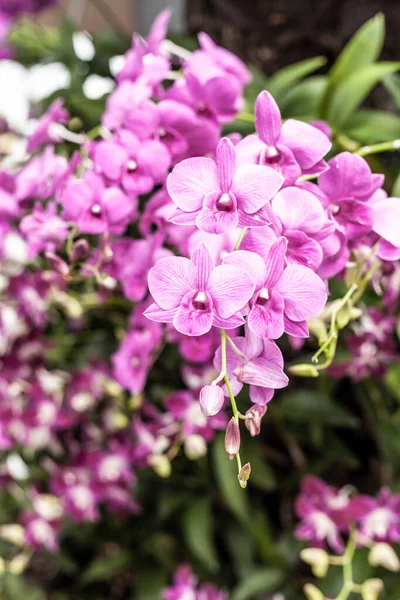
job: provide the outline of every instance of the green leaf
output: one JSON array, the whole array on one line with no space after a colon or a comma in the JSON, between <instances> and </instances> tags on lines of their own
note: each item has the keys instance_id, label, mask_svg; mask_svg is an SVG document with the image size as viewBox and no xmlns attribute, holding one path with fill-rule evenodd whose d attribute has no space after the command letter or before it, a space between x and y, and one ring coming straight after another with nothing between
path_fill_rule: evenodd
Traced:
<instances>
[{"instance_id":1,"label":"green leaf","mask_svg":"<svg viewBox=\"0 0 400 600\"><path fill-rule=\"evenodd\" d=\"M394 183L391 194L392 197L400 197L400 172ZM398 326L397 330L397 334L399 339L400 339L399 331L400 332L399 327Z\"/></svg>"},{"instance_id":2,"label":"green leaf","mask_svg":"<svg viewBox=\"0 0 400 600\"><path fill-rule=\"evenodd\" d=\"M383 14L379 13L377 15L365 23L356 33L345 46L329 72L329 83L322 98L319 112L321 118L327 118L332 95L338 85L357 71L367 66L376 61L380 54L383 46L385 31L385 20Z\"/></svg>"},{"instance_id":3,"label":"green leaf","mask_svg":"<svg viewBox=\"0 0 400 600\"><path fill-rule=\"evenodd\" d=\"M343 127L356 109L365 99L373 88L387 75L400 69L400 62L381 62L364 67L356 71L350 76L344 80L343 79L334 90L330 98L327 114L328 122L337 127Z\"/></svg>"},{"instance_id":4,"label":"green leaf","mask_svg":"<svg viewBox=\"0 0 400 600\"><path fill-rule=\"evenodd\" d=\"M132 600L160 600L160 590L168 585L168 579L165 571L158 568L156 569L139 569L135 577L135 581L136 587L134 596L132 596Z\"/></svg>"},{"instance_id":5,"label":"green leaf","mask_svg":"<svg viewBox=\"0 0 400 600\"><path fill-rule=\"evenodd\" d=\"M203 563L205 567L211 571L218 571L218 558L213 539L213 523L210 499L206 497L193 502L183 518L183 531L185 540L189 548L198 560Z\"/></svg>"},{"instance_id":6,"label":"green leaf","mask_svg":"<svg viewBox=\"0 0 400 600\"><path fill-rule=\"evenodd\" d=\"M281 102L285 95L287 93L300 81L309 74L314 72L326 64L327 60L324 56L312 57L314 58L306 59L283 68L270 78L267 83L267 88L277 101L279 103Z\"/></svg>"},{"instance_id":7,"label":"green leaf","mask_svg":"<svg viewBox=\"0 0 400 600\"><path fill-rule=\"evenodd\" d=\"M400 117L392 113L376 110L360 110L352 116L351 120L344 132L347 135L352 139L356 140L364 144L371 144L381 142L389 141L394 139L400 137Z\"/></svg>"},{"instance_id":8,"label":"green leaf","mask_svg":"<svg viewBox=\"0 0 400 600\"><path fill-rule=\"evenodd\" d=\"M318 108L327 85L328 81L326 76L313 76L304 80L287 93L281 102L280 106L283 118L303 118L307 116L308 120L318 117Z\"/></svg>"},{"instance_id":9,"label":"green leaf","mask_svg":"<svg viewBox=\"0 0 400 600\"><path fill-rule=\"evenodd\" d=\"M329 76L330 82L334 86L361 68L369 65L378 59L381 53L385 36L385 16L381 13L379 13L366 22L356 33L346 45L336 60L330 71Z\"/></svg>"},{"instance_id":10,"label":"green leaf","mask_svg":"<svg viewBox=\"0 0 400 600\"><path fill-rule=\"evenodd\" d=\"M262 448L258 439L254 438L247 438L243 446L243 451L242 453L245 458L245 463L250 462L252 469L249 484L254 485L265 491L270 491L276 488L276 479L273 471L262 455Z\"/></svg>"},{"instance_id":11,"label":"green leaf","mask_svg":"<svg viewBox=\"0 0 400 600\"><path fill-rule=\"evenodd\" d=\"M246 521L249 514L249 506L246 491L241 488L238 482L237 475L237 466L235 460L231 461L226 453L224 445L224 437L221 433L216 439L213 446L213 456L215 472L217 484L227 505L240 521Z\"/></svg>"},{"instance_id":12,"label":"green leaf","mask_svg":"<svg viewBox=\"0 0 400 600\"><path fill-rule=\"evenodd\" d=\"M283 583L284 575L282 571L275 569L258 569L251 572L244 579L234 590L231 596L231 600L244 600L253 599L263 592L275 591Z\"/></svg>"},{"instance_id":13,"label":"green leaf","mask_svg":"<svg viewBox=\"0 0 400 600\"><path fill-rule=\"evenodd\" d=\"M116 553L110 556L105 556L94 559L87 569L85 570L80 579L80 584L87 584L96 581L101 581L106 580L115 575L133 566L133 560L131 555L128 551L118 550Z\"/></svg>"},{"instance_id":14,"label":"green leaf","mask_svg":"<svg viewBox=\"0 0 400 600\"><path fill-rule=\"evenodd\" d=\"M386 374L384 381L385 385L389 390L394 397L400 402L400 364L398 363L390 366L390 367ZM396 197L396 194L392 194Z\"/></svg>"},{"instance_id":15,"label":"green leaf","mask_svg":"<svg viewBox=\"0 0 400 600\"><path fill-rule=\"evenodd\" d=\"M393 420L384 421L378 422L378 441L381 453L384 460L390 466L396 470L400 468L400 423Z\"/></svg>"},{"instance_id":16,"label":"green leaf","mask_svg":"<svg viewBox=\"0 0 400 600\"><path fill-rule=\"evenodd\" d=\"M400 77L396 74L391 74L382 81L385 87L390 94L398 110L400 110Z\"/></svg>"},{"instance_id":17,"label":"green leaf","mask_svg":"<svg viewBox=\"0 0 400 600\"><path fill-rule=\"evenodd\" d=\"M328 396L311 390L309 391L302 390L285 394L279 406L278 406L281 416L291 421L301 423L305 423L328 424L333 426L348 427L352 428L357 426L360 421L346 410L334 403Z\"/></svg>"}]
</instances>

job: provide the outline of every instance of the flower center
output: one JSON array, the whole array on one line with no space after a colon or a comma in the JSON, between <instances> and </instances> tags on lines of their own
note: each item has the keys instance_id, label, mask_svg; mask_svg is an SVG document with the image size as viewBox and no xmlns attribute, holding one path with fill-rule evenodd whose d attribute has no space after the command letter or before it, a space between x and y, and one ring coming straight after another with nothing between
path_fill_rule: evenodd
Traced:
<instances>
[{"instance_id":1,"label":"flower center","mask_svg":"<svg viewBox=\"0 0 400 600\"><path fill-rule=\"evenodd\" d=\"M268 146L264 151L262 154L261 159L263 160L259 161L265 163L263 164L271 165L279 163L281 158L281 155L279 151L276 147L272 146Z\"/></svg>"},{"instance_id":2,"label":"flower center","mask_svg":"<svg viewBox=\"0 0 400 600\"><path fill-rule=\"evenodd\" d=\"M336 204L330 204L329 207L330 210L333 215L335 215L339 213L340 211L340 206Z\"/></svg>"},{"instance_id":3,"label":"flower center","mask_svg":"<svg viewBox=\"0 0 400 600\"><path fill-rule=\"evenodd\" d=\"M137 163L132 159L130 160L129 160L127 164L127 168L128 172L134 172L137 168Z\"/></svg>"},{"instance_id":4,"label":"flower center","mask_svg":"<svg viewBox=\"0 0 400 600\"><path fill-rule=\"evenodd\" d=\"M207 310L209 306L209 302L207 296L207 294L203 291L198 291L194 297L192 301L192 305L195 310Z\"/></svg>"},{"instance_id":5,"label":"flower center","mask_svg":"<svg viewBox=\"0 0 400 600\"><path fill-rule=\"evenodd\" d=\"M94 216L98 217L101 215L102 211L102 209L100 205L96 203L96 204L93 205L91 209L91 214Z\"/></svg>"},{"instance_id":6,"label":"flower center","mask_svg":"<svg viewBox=\"0 0 400 600\"><path fill-rule=\"evenodd\" d=\"M232 211L234 207L234 203L231 197L228 193L222 193L216 202L216 208L218 211L225 212L230 212Z\"/></svg>"},{"instance_id":7,"label":"flower center","mask_svg":"<svg viewBox=\"0 0 400 600\"><path fill-rule=\"evenodd\" d=\"M261 306L263 306L268 302L269 298L269 293L267 289L266 288L262 288L257 298L256 303L257 304Z\"/></svg>"}]
</instances>

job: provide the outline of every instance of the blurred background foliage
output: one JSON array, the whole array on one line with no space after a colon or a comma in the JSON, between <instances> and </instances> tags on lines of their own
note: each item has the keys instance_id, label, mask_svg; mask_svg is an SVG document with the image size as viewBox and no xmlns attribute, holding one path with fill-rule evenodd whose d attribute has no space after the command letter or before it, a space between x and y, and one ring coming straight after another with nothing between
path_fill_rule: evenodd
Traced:
<instances>
[{"instance_id":1,"label":"blurred background foliage","mask_svg":"<svg viewBox=\"0 0 400 600\"><path fill-rule=\"evenodd\" d=\"M259 438L243 440L243 457L252 464L252 476L246 492L238 486L234 465L227 460L221 435L213 444L207 457L192 463L180 454L174 462L172 475L166 480L149 471L140 473L136 497L142 508L140 515L121 521L109 515L96 524L82 524L67 531L59 554L35 553L24 576L16 563L0 580L0 597L9 600L94 600L117 599L157 600L179 562L189 561L199 577L232 590L230 600L275 599L297 600L303 597L301 587L310 577L309 569L298 558L302 545L293 538L294 524L293 501L304 473L314 473L337 486L350 483L364 492L375 493L380 486L390 483L393 490L400 491L400 364L395 364L383 382L370 379L355 384L346 379L336 381L323 374L317 381L292 378L289 387L277 395L270 406ZM267 88L277 99L283 116L307 120L325 119L333 130L334 153L364 145L400 138L400 63L379 60L385 36L385 18L379 13L355 34L329 69L323 56L309 58L283 68L269 77L252 66L254 80L246 92L246 107L227 131L253 132L253 104L259 91ZM114 33L94 35L95 54L91 60L78 59L73 44L74 25L67 21L56 31L24 20L11 35L19 62L27 66L39 63L61 62L70 70L71 84L45 100L41 111L57 96L63 97L78 129L89 130L98 124L107 96L92 100L84 95L83 84L89 75L112 77L109 60L129 49L130 39ZM372 169L386 173L386 190L400 195L400 154L392 152L369 157ZM178 372L177 356L163 353L152 377L165 382L156 395L162 398L169 389L168 374ZM370 107L370 92L379 85L391 100L393 112ZM400 598L400 577L385 573L385 600ZM379 571L369 566L361 549L356 557L355 571L366 570L361 578L379 576ZM8 514L13 512L10 497L0 493L0 523L9 522ZM330 595L341 585L341 569L332 568L326 581ZM189 49L196 47L194 40L180 36L172 40ZM11 559L12 546L0 541L0 557ZM93 344L98 343L95 332L102 315L93 310ZM64 344L66 366L80 357L70 356ZM102 342L102 352L110 354L106 335ZM290 359L289 345L284 351Z\"/></svg>"}]
</instances>

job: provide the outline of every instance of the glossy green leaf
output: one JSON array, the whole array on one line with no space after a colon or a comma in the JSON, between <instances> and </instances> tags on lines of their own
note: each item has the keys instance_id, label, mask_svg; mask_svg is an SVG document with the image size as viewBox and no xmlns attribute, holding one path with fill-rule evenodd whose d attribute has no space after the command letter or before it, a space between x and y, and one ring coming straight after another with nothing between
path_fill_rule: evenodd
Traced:
<instances>
[{"instance_id":1,"label":"glossy green leaf","mask_svg":"<svg viewBox=\"0 0 400 600\"><path fill-rule=\"evenodd\" d=\"M400 62L380 62L382 63L371 64L356 71L350 76L344 80L342 80L332 93L329 103L327 114L328 122L341 129L346 124L352 114L365 99L373 88L389 74L399 70L400 66Z\"/></svg>"},{"instance_id":2,"label":"glossy green leaf","mask_svg":"<svg viewBox=\"0 0 400 600\"><path fill-rule=\"evenodd\" d=\"M400 76L396 74L391 74L382 81L385 87L390 94L397 108L400 110Z\"/></svg>"},{"instance_id":3,"label":"glossy green leaf","mask_svg":"<svg viewBox=\"0 0 400 600\"><path fill-rule=\"evenodd\" d=\"M378 59L381 53L385 36L385 16L381 13L379 13L364 24L362 26L350 40L339 55L330 71L329 76L330 82L335 86L344 79L352 75L355 71L372 63Z\"/></svg>"},{"instance_id":4,"label":"glossy green leaf","mask_svg":"<svg viewBox=\"0 0 400 600\"><path fill-rule=\"evenodd\" d=\"M324 56L319 56L303 60L299 62L281 69L273 76L268 81L267 88L277 101L279 103L283 100L284 96L299 82L305 77L319 69L326 64L327 60Z\"/></svg>"},{"instance_id":5,"label":"glossy green leaf","mask_svg":"<svg viewBox=\"0 0 400 600\"><path fill-rule=\"evenodd\" d=\"M87 584L96 581L101 581L106 580L132 566L132 557L129 552L122 550L118 550L114 555L95 558L80 578L80 584Z\"/></svg>"},{"instance_id":6,"label":"glossy green leaf","mask_svg":"<svg viewBox=\"0 0 400 600\"><path fill-rule=\"evenodd\" d=\"M241 521L246 520L249 513L248 501L246 491L241 488L238 482L237 475L237 465L235 460L231 461L226 453L224 445L224 437L221 433L217 438L213 446L213 454L215 473L216 479L224 500L231 510Z\"/></svg>"},{"instance_id":7,"label":"glossy green leaf","mask_svg":"<svg viewBox=\"0 0 400 600\"><path fill-rule=\"evenodd\" d=\"M334 426L348 427L352 428L357 426L359 422L357 418L346 410L332 401L330 397L311 390L307 391L302 390L288 393L284 395L279 407L281 416L293 422L327 424Z\"/></svg>"},{"instance_id":8,"label":"glossy green leaf","mask_svg":"<svg viewBox=\"0 0 400 600\"><path fill-rule=\"evenodd\" d=\"M358 110L351 118L347 127L344 132L349 137L363 144L371 144L393 140L400 137L400 117L392 113L378 110Z\"/></svg>"},{"instance_id":9,"label":"glossy green leaf","mask_svg":"<svg viewBox=\"0 0 400 600\"><path fill-rule=\"evenodd\" d=\"M277 590L284 580L284 573L277 569L266 568L264 569L258 569L248 574L242 582L236 587L231 596L231 600L248 600L257 598L257 595L265 592L269 592Z\"/></svg>"},{"instance_id":10,"label":"glossy green leaf","mask_svg":"<svg viewBox=\"0 0 400 600\"><path fill-rule=\"evenodd\" d=\"M300 118L304 120L309 120L318 117L318 108L327 85L328 80L326 76L312 76L301 82L287 93L281 102L280 106L283 118Z\"/></svg>"},{"instance_id":11,"label":"glossy green leaf","mask_svg":"<svg viewBox=\"0 0 400 600\"><path fill-rule=\"evenodd\" d=\"M209 498L205 497L193 502L184 516L183 523L183 531L184 537L189 548L197 559L204 564L205 567L211 571L216 571L218 568L218 559L216 550L214 545L213 534L214 529L211 505Z\"/></svg>"}]
</instances>

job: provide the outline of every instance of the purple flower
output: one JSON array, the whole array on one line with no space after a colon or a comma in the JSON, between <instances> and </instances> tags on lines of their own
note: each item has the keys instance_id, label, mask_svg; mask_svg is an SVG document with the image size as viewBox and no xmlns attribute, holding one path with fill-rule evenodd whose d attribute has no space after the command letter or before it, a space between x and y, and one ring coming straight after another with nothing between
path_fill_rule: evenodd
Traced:
<instances>
[{"instance_id":1,"label":"purple flower","mask_svg":"<svg viewBox=\"0 0 400 600\"><path fill-rule=\"evenodd\" d=\"M331 148L331 143L328 137L318 129L309 124L289 118L282 126L281 121L281 115L277 104L269 92L263 91L258 96L255 106L255 119L256 129L259 137L252 135L248 136L237 145L237 154L239 164L253 163L263 165L268 165L282 174L286 185L292 185L301 174L318 174L326 168L326 164L323 158Z\"/></svg>"},{"instance_id":2,"label":"purple flower","mask_svg":"<svg viewBox=\"0 0 400 600\"><path fill-rule=\"evenodd\" d=\"M102 178L89 170L82 180L76 180L68 185L63 192L60 200L63 207L63 218L77 224L81 232L86 233L98 234L106 232L115 233L122 233L128 224L133 219L136 206L136 199L128 196L116 187L106 187Z\"/></svg>"},{"instance_id":3,"label":"purple flower","mask_svg":"<svg viewBox=\"0 0 400 600\"><path fill-rule=\"evenodd\" d=\"M400 259L400 236L398 224L400 220L400 198L387 198L385 194L375 194L372 198L369 203L372 209L372 230L382 238L377 251L377 256L384 260L395 261Z\"/></svg>"},{"instance_id":4,"label":"purple flower","mask_svg":"<svg viewBox=\"0 0 400 600\"><path fill-rule=\"evenodd\" d=\"M146 140L140 141L136 135L127 130L120 130L117 134L110 138L95 144L92 152L95 168L114 184L121 183L126 192L138 195L145 194L151 191L155 185L163 182L166 178L171 161L170 153L164 144L156 140Z\"/></svg>"},{"instance_id":5,"label":"purple flower","mask_svg":"<svg viewBox=\"0 0 400 600\"><path fill-rule=\"evenodd\" d=\"M210 441L214 438L215 430L220 430L225 428L227 421L226 415L221 412L217 414L207 417L202 412L197 398L187 391L176 391L169 394L165 399L165 404L169 412L173 418L181 423L183 440L185 440L194 434L201 435L206 441Z\"/></svg>"},{"instance_id":6,"label":"purple flower","mask_svg":"<svg viewBox=\"0 0 400 600\"><path fill-rule=\"evenodd\" d=\"M194 53L190 60L191 64L195 55L206 54L215 64L218 68L223 70L227 74L237 79L242 85L246 85L251 82L252 77L250 72L239 58L226 49L219 46L211 39L209 35L202 31L198 36L201 50Z\"/></svg>"},{"instance_id":7,"label":"purple flower","mask_svg":"<svg viewBox=\"0 0 400 600\"><path fill-rule=\"evenodd\" d=\"M50 106L38 122L35 129L28 139L27 152L32 153L41 146L50 143L56 144L61 142L63 138L59 135L57 124L63 124L67 122L69 115L67 111L63 107L64 102L63 99L57 98Z\"/></svg>"},{"instance_id":8,"label":"purple flower","mask_svg":"<svg viewBox=\"0 0 400 600\"><path fill-rule=\"evenodd\" d=\"M197 247L190 260L182 257L167 257L159 260L149 273L149 288L155 302L145 311L145 315L152 320L170 323L181 333L193 336L204 335L214 326L231 329L245 322L240 312L253 294L254 284L247 273L235 266L226 264L214 267L210 253L205 245L201 243Z\"/></svg>"},{"instance_id":9,"label":"purple flower","mask_svg":"<svg viewBox=\"0 0 400 600\"><path fill-rule=\"evenodd\" d=\"M273 226L250 230L246 235L241 245L242 250L254 251L265 259L272 245L280 235L286 237L288 244L286 258L289 263L301 264L317 271L323 259L323 251L320 242L330 236L334 229L334 224L329 222L319 199L310 192L294 187L286 187L278 192L271 202L271 210L270 214Z\"/></svg>"},{"instance_id":10,"label":"purple flower","mask_svg":"<svg viewBox=\"0 0 400 600\"><path fill-rule=\"evenodd\" d=\"M332 219L338 224L340 230L344 232L347 239L351 240L371 232L373 220L373 213L368 201L383 182L383 176L372 174L368 163L361 157L348 152L344 152L331 159L328 163L329 169L320 175L318 181L319 186L326 198L325 206Z\"/></svg>"},{"instance_id":11,"label":"purple flower","mask_svg":"<svg viewBox=\"0 0 400 600\"><path fill-rule=\"evenodd\" d=\"M240 357L229 345L227 349L227 372L233 392L235 396L240 392L245 383L250 385L250 399L254 404L264 405L272 399L275 389L280 389L287 386L289 380L283 371L283 355L275 343L269 340L262 339L254 334L246 327L246 337L234 337L233 341L242 354ZM221 346L215 354L214 365L216 369L220 370L222 366L221 351ZM228 391L224 385L224 393L228 396Z\"/></svg>"},{"instance_id":12,"label":"purple flower","mask_svg":"<svg viewBox=\"0 0 400 600\"><path fill-rule=\"evenodd\" d=\"M56 205L50 202L45 209L41 204L36 203L33 212L27 215L21 220L19 228L28 243L29 253L30 257L34 257L38 254L43 251L53 252L62 245L68 235L68 226L66 222L56 214Z\"/></svg>"},{"instance_id":13,"label":"purple flower","mask_svg":"<svg viewBox=\"0 0 400 600\"><path fill-rule=\"evenodd\" d=\"M292 263L286 266L287 239L281 236L273 243L264 261L259 255L249 251L241 250L232 253L223 260L223 264L234 265L246 271L253 279L255 286L255 292L249 303L249 313L247 319L247 323L251 331L262 338L277 339L285 332L298 337L308 337L308 331L305 320L317 314L326 303L327 295L324 282L310 269L302 265Z\"/></svg>"},{"instance_id":14,"label":"purple flower","mask_svg":"<svg viewBox=\"0 0 400 600\"><path fill-rule=\"evenodd\" d=\"M329 486L319 478L309 475L302 478L301 491L296 500L295 509L297 516L301 519L301 523L297 526L295 533L296 537L309 541L312 546L323 547L326 543L335 551L341 553L345 549L341 533L348 533L352 517L351 501L347 489L338 490Z\"/></svg>"},{"instance_id":15,"label":"purple flower","mask_svg":"<svg viewBox=\"0 0 400 600\"><path fill-rule=\"evenodd\" d=\"M363 495L356 497L351 500L351 509L354 519L360 524L360 534L369 540L374 540L379 542L396 543L400 543L400 494L392 494L388 488L383 488L376 499L369 496Z\"/></svg>"},{"instance_id":16,"label":"purple flower","mask_svg":"<svg viewBox=\"0 0 400 600\"><path fill-rule=\"evenodd\" d=\"M58 536L60 525L58 521L50 521L32 511L23 513L22 518L22 522L24 526L24 533L26 543L36 549L45 549L51 552L55 552L59 549L58 540Z\"/></svg>"},{"instance_id":17,"label":"purple flower","mask_svg":"<svg viewBox=\"0 0 400 600\"><path fill-rule=\"evenodd\" d=\"M167 181L168 192L178 208L177 213L170 220L175 223L187 225L195 224L201 229L210 233L225 233L239 226L258 227L269 223L268 214L262 209L281 187L282 179L273 169L259 165L246 165L236 168L236 157L235 148L229 138L223 138L218 145L215 162L209 158L193 158L185 160L176 166Z\"/></svg>"}]
</instances>

